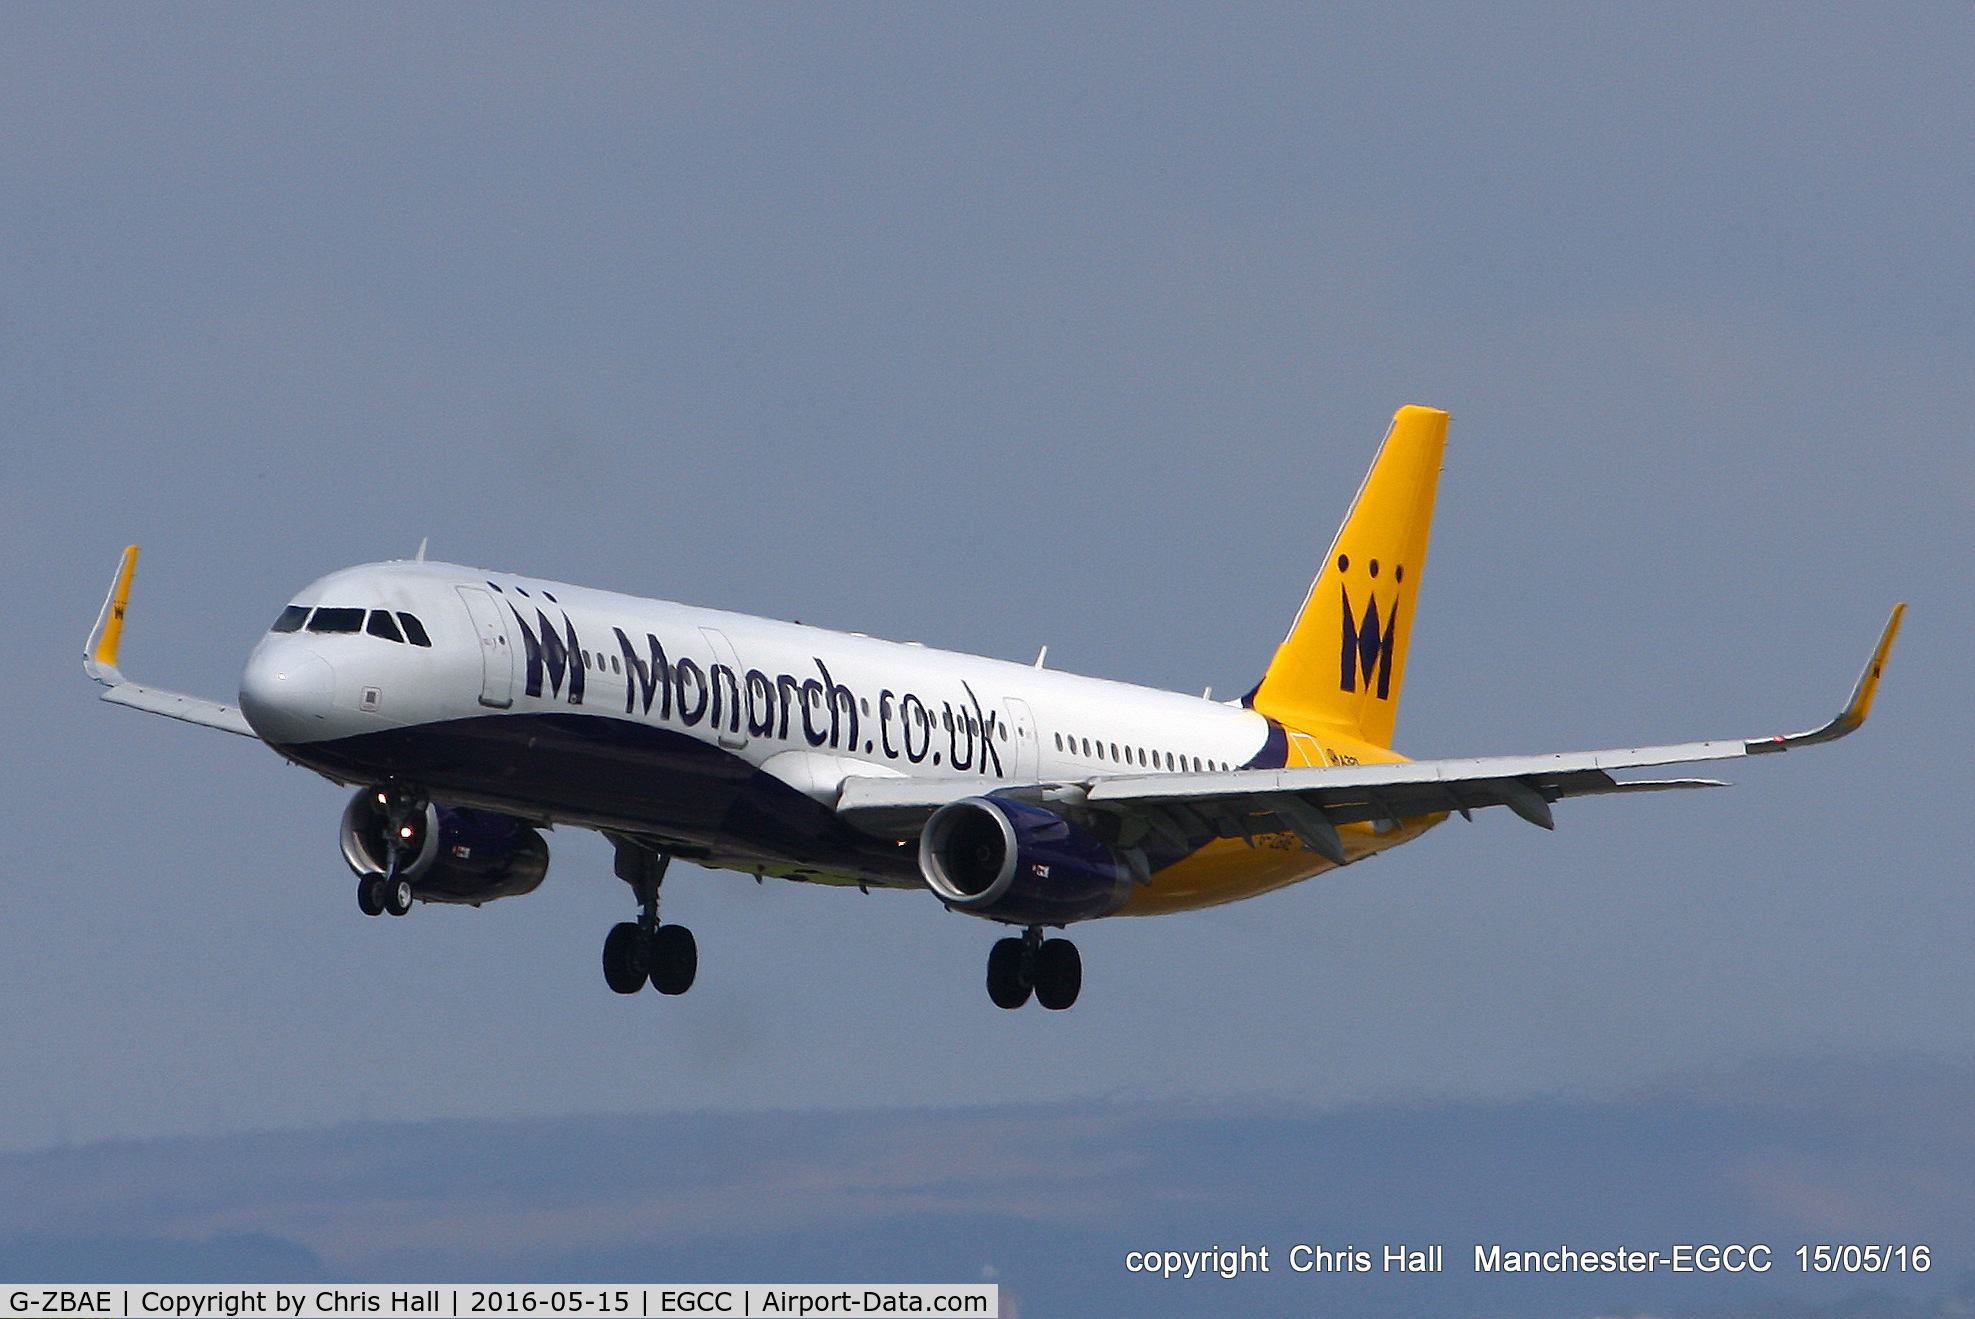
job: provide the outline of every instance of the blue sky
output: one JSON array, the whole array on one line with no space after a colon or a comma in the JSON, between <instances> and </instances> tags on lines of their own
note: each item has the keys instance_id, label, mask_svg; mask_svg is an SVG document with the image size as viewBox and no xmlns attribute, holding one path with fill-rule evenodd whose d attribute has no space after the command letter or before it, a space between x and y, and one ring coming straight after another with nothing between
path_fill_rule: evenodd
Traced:
<instances>
[{"instance_id":1,"label":"blue sky","mask_svg":"<svg viewBox=\"0 0 1975 1319\"><path fill-rule=\"evenodd\" d=\"M1158 1098L1316 1102L1394 1093L1497 1098L1588 1089L1740 1058L1901 1053L1962 1065L1972 1056L1965 830L1971 342L1969 15L1961 9L1034 6L896 7L14 7L0 23L0 421L9 672L5 736L0 1144L442 1117ZM666 909L699 935L702 980L684 1000L609 996L596 967L601 934L630 908L597 839L558 833L549 881L529 898L381 923L359 917L332 834L344 795L248 743L97 704L75 661L121 545L144 544L124 664L138 678L225 699L248 648L294 590L322 572L432 544L434 556L1022 659L1183 690L1245 691L1281 634L1393 408L1411 401L1455 415L1398 744L1413 755L1569 749L1788 731L1823 720L1842 698L1893 600L1913 603L1873 724L1846 744L1738 768L1730 792L1572 804L1552 837L1507 817L1454 824L1362 869L1219 912L1085 927L1086 995L1072 1014L993 1012L979 985L992 928L921 902L675 871Z\"/></svg>"}]
</instances>

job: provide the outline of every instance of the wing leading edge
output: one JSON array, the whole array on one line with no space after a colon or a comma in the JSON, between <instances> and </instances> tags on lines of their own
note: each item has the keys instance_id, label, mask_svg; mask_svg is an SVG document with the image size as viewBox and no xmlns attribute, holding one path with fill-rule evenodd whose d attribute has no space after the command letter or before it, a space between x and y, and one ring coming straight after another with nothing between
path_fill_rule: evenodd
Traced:
<instances>
[{"instance_id":1,"label":"wing leading edge","mask_svg":"<svg viewBox=\"0 0 1975 1319\"><path fill-rule=\"evenodd\" d=\"M1816 729L1779 736L1571 753L1401 762L1384 764L1105 778L1005 790L1017 795L1140 817L1148 828L1177 840L1203 835L1249 839L1268 832L1292 832L1312 851L1340 865L1346 858L1337 825L1386 822L1499 805L1544 828L1555 828L1551 804L1570 797L1725 786L1716 779L1619 781L1613 771L1742 758L1835 740L1861 727L1870 710L1884 664L1900 625L1905 605L1895 606L1869 661L1840 714ZM876 834L909 838L935 808L980 791L979 779L918 780L858 778L845 781L837 810L857 826Z\"/></svg>"}]
</instances>

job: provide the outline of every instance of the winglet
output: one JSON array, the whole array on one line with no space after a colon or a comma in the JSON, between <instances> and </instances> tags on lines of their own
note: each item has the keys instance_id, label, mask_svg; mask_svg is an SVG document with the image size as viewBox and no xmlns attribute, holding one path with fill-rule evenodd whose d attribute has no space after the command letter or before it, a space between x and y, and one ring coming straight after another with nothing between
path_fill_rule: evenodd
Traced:
<instances>
[{"instance_id":1,"label":"winglet","mask_svg":"<svg viewBox=\"0 0 1975 1319\"><path fill-rule=\"evenodd\" d=\"M1864 723L1871 709L1884 665L1902 621L1905 604L1901 602L1894 607L1873 654L1861 674L1846 705L1837 716L1821 727L1803 732L1748 742L1746 749L1751 755L1832 741L1850 734Z\"/></svg>"},{"instance_id":2,"label":"winglet","mask_svg":"<svg viewBox=\"0 0 1975 1319\"><path fill-rule=\"evenodd\" d=\"M129 594L140 547L131 544L123 552L109 593L85 647L84 668L89 677L107 686L116 686L124 681L118 666L120 644Z\"/></svg>"}]
</instances>

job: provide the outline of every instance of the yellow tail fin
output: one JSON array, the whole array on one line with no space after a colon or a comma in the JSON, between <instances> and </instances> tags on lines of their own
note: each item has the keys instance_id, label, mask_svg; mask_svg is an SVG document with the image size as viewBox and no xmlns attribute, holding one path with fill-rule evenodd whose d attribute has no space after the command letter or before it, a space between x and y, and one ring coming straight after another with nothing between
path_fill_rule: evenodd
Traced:
<instances>
[{"instance_id":1,"label":"yellow tail fin","mask_svg":"<svg viewBox=\"0 0 1975 1319\"><path fill-rule=\"evenodd\" d=\"M1287 638L1279 647L1252 700L1253 708L1288 728L1318 734L1339 733L1375 747L1390 748L1418 590L1425 560L1449 414L1425 407L1401 407Z\"/></svg>"}]
</instances>

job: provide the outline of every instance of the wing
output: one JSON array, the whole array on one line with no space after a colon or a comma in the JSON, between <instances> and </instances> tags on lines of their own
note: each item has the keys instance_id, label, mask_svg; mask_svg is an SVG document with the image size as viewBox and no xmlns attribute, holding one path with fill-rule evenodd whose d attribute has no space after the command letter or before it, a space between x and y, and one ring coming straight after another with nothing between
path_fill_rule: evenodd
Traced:
<instances>
[{"instance_id":1,"label":"wing","mask_svg":"<svg viewBox=\"0 0 1975 1319\"><path fill-rule=\"evenodd\" d=\"M133 544L123 552L109 593L84 649L84 668L88 676L107 687L103 700L252 738L259 738L238 708L217 702L127 682L118 666L121 636L139 548Z\"/></svg>"},{"instance_id":2,"label":"wing","mask_svg":"<svg viewBox=\"0 0 1975 1319\"><path fill-rule=\"evenodd\" d=\"M1150 829L1181 843L1205 835L1249 839L1268 832L1292 832L1312 851L1341 865L1346 856L1336 826L1504 806L1539 827L1555 828L1551 804L1570 797L1724 786L1719 780L1685 778L1620 781L1613 771L1736 759L1836 740L1862 725L1870 710L1883 666L1902 620L1904 604L1895 607L1865 668L1840 714L1819 728L1782 736L1545 755L1415 761L1386 764L1104 778L1002 790L1015 795L1137 816ZM846 780L837 809L859 828L886 837L913 837L933 810L951 800L980 793L979 779L859 779Z\"/></svg>"}]
</instances>

